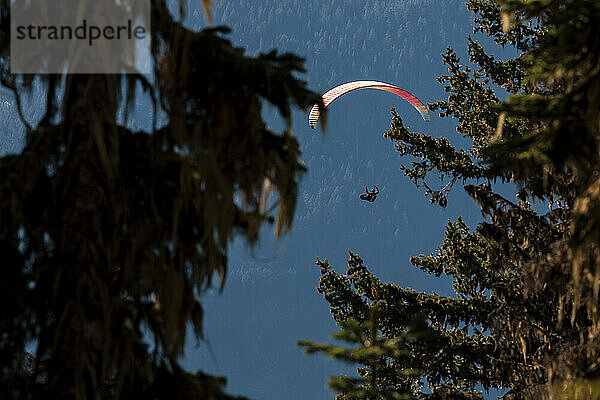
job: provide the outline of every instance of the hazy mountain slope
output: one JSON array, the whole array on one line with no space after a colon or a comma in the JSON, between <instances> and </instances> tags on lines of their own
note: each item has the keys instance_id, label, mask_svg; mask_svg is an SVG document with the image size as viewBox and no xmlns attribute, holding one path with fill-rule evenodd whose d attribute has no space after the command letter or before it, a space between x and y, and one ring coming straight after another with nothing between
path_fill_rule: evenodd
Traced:
<instances>
[{"instance_id":1,"label":"hazy mountain slope","mask_svg":"<svg viewBox=\"0 0 600 400\"><path fill-rule=\"evenodd\" d=\"M331 399L334 394L324 387L328 375L341 373L340 365L319 356L305 356L293 343L298 339L327 340L334 327L326 305L315 289L319 273L312 265L317 257L328 257L339 270L344 269L348 249L358 252L378 275L403 285L450 294L446 281L429 279L408 264L409 256L433 250L439 243L447 220L463 213L468 221L475 221L480 213L458 187L445 210L430 206L419 191L398 171L401 162L393 148L382 136L390 121L390 108L395 106L409 127L437 135L449 135L454 142L460 142L451 121L433 117L428 125L413 108L400 98L383 92L361 91L339 99L330 109L328 127L324 140L321 130L313 131L307 124L307 115L298 111L294 116L294 130L303 147L303 159L309 171L304 178L292 234L273 247L270 233L264 236L263 245L253 252L260 258L275 257L267 262L253 258L242 244L234 243L227 283L223 294L205 296L207 337L216 359L216 364L205 345L190 350L186 357L188 368L203 368L229 378L229 391L262 399ZM371 79L394 83L411 91L425 103L446 96L434 78L445 72L439 55L450 43L461 52L467 34L471 32L471 16L461 1L264 1L215 1L215 23L232 26L231 40L251 53L266 52L273 48L306 56L308 73L305 78L313 89L323 92L340 83L357 79ZM365 185L379 185L381 193L375 203L361 202L358 197ZM264 114L271 120L274 113L268 107ZM193 18L188 22L201 26L202 22ZM273 127L280 127L280 121L272 121Z\"/></svg>"}]
</instances>

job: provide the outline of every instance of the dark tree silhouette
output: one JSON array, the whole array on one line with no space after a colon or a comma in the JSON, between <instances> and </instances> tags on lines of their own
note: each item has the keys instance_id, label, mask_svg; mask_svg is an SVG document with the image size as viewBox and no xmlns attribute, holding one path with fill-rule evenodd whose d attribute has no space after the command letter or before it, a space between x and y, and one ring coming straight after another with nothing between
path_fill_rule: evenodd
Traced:
<instances>
[{"instance_id":1,"label":"dark tree silhouette","mask_svg":"<svg viewBox=\"0 0 600 400\"><path fill-rule=\"evenodd\" d=\"M2 85L12 90L19 108L22 95L31 91L36 81L45 87L45 112L38 124L27 122L26 145L21 153L0 158L0 250L3 275L0 285L0 398L11 399L207 399L230 398L221 391L225 379L182 370L177 361L184 348L188 323L193 326L195 335L202 335L202 308L197 299L216 273L222 285L225 279L228 243L235 234L244 235L249 243L255 243L262 223L274 223L277 236L291 226L302 167L299 146L290 129L291 106L306 108L320 98L293 75L304 71L302 58L273 51L252 59L222 36L228 29L220 27L193 32L174 19L163 0L153 0L151 9L153 81L142 75L10 75L9 70L9 1L1 1L0 76ZM120 108L130 112L136 99L136 88L141 88L153 101L153 132L135 132L116 123ZM264 100L276 106L289 127L280 134L267 129L261 117L261 105ZM277 193L277 216L272 216L266 201L271 190ZM167 124L158 128L155 120L162 109ZM207 12L211 1L202 1ZM185 1L181 1L181 11L185 14Z\"/></svg>"}]
</instances>

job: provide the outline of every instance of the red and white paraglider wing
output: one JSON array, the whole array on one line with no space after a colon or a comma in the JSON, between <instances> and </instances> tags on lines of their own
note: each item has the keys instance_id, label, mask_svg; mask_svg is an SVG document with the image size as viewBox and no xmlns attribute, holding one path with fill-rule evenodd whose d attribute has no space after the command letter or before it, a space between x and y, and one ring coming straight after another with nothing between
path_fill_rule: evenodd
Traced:
<instances>
[{"instance_id":1,"label":"red and white paraglider wing","mask_svg":"<svg viewBox=\"0 0 600 400\"><path fill-rule=\"evenodd\" d=\"M390 84L376 81L355 81L340 85L328 91L322 96L324 105L326 108L335 100L345 94L355 90L366 89L374 89L387 91L401 97L410 103L421 115L425 121L429 121L430 119L428 111L421 101L415 96L409 92ZM315 130L320 114L319 107L316 103L311 109L308 119L309 125Z\"/></svg>"}]
</instances>

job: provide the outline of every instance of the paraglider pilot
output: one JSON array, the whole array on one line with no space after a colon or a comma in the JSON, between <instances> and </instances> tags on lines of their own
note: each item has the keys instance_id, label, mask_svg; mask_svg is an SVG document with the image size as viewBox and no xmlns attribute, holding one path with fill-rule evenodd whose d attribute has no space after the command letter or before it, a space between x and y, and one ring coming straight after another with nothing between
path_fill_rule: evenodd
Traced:
<instances>
[{"instance_id":1,"label":"paraglider pilot","mask_svg":"<svg viewBox=\"0 0 600 400\"><path fill-rule=\"evenodd\" d=\"M367 186L365 186L365 191L366 193L361 194L360 197L363 201L364 200L371 202L374 202L379 192L379 190L377 186L371 191L368 190Z\"/></svg>"}]
</instances>

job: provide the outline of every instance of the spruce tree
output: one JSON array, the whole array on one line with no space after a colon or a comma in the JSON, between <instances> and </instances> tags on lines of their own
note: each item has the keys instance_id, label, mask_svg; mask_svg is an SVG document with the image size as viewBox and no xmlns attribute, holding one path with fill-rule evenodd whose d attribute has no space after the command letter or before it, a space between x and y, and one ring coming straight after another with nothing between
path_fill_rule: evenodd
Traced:
<instances>
[{"instance_id":1,"label":"spruce tree","mask_svg":"<svg viewBox=\"0 0 600 400\"><path fill-rule=\"evenodd\" d=\"M368 398L392 398L388 388L395 388L393 395L430 399L470 399L483 398L476 386L505 390L504 399L541 398L595 398L600 395L598 380L598 241L598 56L599 5L591 1L500 1L470 0L467 7L475 13L475 32L483 32L500 45L513 47L519 55L509 60L498 60L473 37L467 37L470 67L463 65L450 47L442 57L450 73L438 78L450 96L428 107L457 120L456 131L472 141L467 150L456 148L443 136L436 138L408 130L394 111L388 137L402 155L414 156L420 160L402 168L406 176L425 191L431 202L445 207L449 192L458 181L481 208L484 220L472 231L460 218L447 226L444 241L434 254L411 257L411 263L430 275L451 277L455 295L450 297L422 293L378 280L363 264L363 259L351 253L346 273L337 273L326 261L317 261L322 273L319 289L330 305L333 318L344 328L352 321L363 325L363 337L380 337L403 349L402 357L381 353L372 359L346 357L362 365L357 371L365 380L349 381L352 385L338 388L341 398L366 398L356 394L358 389L372 393ZM415 314L422 313L430 333L422 341L407 340ZM504 198L494 188L507 183L519 185L515 199ZM321 351L333 356L343 348L302 342L308 351ZM433 172L446 179L438 189L431 182ZM503 88L512 96L502 103L497 92ZM546 205L549 211L541 212L533 203ZM374 341L362 345L372 348ZM364 325L372 317L377 321Z\"/></svg>"},{"instance_id":2,"label":"spruce tree","mask_svg":"<svg viewBox=\"0 0 600 400\"><path fill-rule=\"evenodd\" d=\"M291 106L306 108L319 99L293 74L304 72L302 59L292 54L267 53L252 58L226 40L224 26L197 31L183 27L187 1L180 1L180 15L175 19L164 0L151 1L151 49L154 66L152 79L140 74L106 75L14 75L9 73L9 0L1 1L0 83L11 90L22 121L27 130L23 152L0 158L0 249L3 275L0 285L0 398L8 399L231 399L222 391L225 379L183 370L178 362L185 346L188 325L197 337L202 337L202 308L198 298L217 274L222 286L225 282L228 242L237 234L254 244L263 223L274 223L276 235L286 232L292 221L300 177L305 169L299 161L300 149L290 127ZM134 131L118 123L118 114L125 109L125 122L137 99L136 87L153 101L151 132ZM37 85L43 85L45 110L39 122L26 121L21 99ZM260 114L263 100L276 106L289 127L280 133L268 129ZM277 215L266 200L271 191L277 194ZM161 112L165 117L162 127L156 122ZM211 0L203 0L204 9L209 10Z\"/></svg>"}]
</instances>

